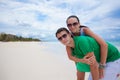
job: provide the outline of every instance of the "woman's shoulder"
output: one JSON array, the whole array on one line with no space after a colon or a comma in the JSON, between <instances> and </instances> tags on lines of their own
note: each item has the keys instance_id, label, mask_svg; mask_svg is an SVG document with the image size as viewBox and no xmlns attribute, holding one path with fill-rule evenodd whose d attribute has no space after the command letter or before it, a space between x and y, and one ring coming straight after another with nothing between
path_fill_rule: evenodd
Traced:
<instances>
[{"instance_id":1,"label":"woman's shoulder","mask_svg":"<svg viewBox=\"0 0 120 80\"><path fill-rule=\"evenodd\" d=\"M86 35L86 32L89 28L86 26L82 26L81 24L80 29L80 34L84 36Z\"/></svg>"},{"instance_id":2,"label":"woman's shoulder","mask_svg":"<svg viewBox=\"0 0 120 80\"><path fill-rule=\"evenodd\" d=\"M88 30L90 29L88 27L81 27L81 31L82 29L84 33L87 29Z\"/></svg>"}]
</instances>

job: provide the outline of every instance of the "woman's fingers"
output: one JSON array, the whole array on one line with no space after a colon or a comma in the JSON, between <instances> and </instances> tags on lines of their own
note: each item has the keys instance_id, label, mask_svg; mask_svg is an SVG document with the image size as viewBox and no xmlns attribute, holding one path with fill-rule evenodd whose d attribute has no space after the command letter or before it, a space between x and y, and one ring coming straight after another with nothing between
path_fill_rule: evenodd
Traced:
<instances>
[{"instance_id":1,"label":"woman's fingers","mask_svg":"<svg viewBox=\"0 0 120 80\"><path fill-rule=\"evenodd\" d=\"M92 57L87 58L89 57L84 57L85 61L86 64L93 65L96 61L95 56L90 56Z\"/></svg>"}]
</instances>

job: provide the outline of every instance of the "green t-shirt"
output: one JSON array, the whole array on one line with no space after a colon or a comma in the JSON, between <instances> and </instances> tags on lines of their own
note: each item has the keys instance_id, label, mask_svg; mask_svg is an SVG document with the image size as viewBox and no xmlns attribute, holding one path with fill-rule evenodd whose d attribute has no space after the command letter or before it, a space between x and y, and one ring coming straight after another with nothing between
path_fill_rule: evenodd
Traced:
<instances>
[{"instance_id":1,"label":"green t-shirt","mask_svg":"<svg viewBox=\"0 0 120 80\"><path fill-rule=\"evenodd\" d=\"M94 38L87 36L76 36L74 37L73 38L75 43L75 47L76 48L72 49L72 55L78 58L83 58L86 54L90 52L94 52L94 54L98 63L100 62L100 46L96 41ZM108 51L107 58L106 62L109 62L114 61L120 58L120 53L117 48L113 46L113 45L107 42L108 46ZM90 69L89 65L88 65L84 63L78 62L76 64L77 70L81 71L82 72L89 72L90 70Z\"/></svg>"}]
</instances>

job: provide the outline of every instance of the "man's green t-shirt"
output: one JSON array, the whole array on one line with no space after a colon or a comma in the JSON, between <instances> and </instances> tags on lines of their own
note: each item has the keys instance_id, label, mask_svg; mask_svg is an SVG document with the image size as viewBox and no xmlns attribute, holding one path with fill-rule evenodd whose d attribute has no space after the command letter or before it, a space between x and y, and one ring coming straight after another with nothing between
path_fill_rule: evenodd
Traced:
<instances>
[{"instance_id":1,"label":"man's green t-shirt","mask_svg":"<svg viewBox=\"0 0 120 80\"><path fill-rule=\"evenodd\" d=\"M94 52L94 54L98 63L100 62L100 46L96 41L94 38L87 36L76 36L74 37L73 37L75 45L75 47L76 48L72 49L72 55L78 58L81 58L82 59L87 53ZM120 53L116 47L111 44L107 42L108 46L108 51L107 58L106 62L111 62L116 60L120 58ZM86 63L77 62L76 64L77 70L81 71L82 72L89 72L90 70L90 69L89 65L85 64Z\"/></svg>"}]
</instances>

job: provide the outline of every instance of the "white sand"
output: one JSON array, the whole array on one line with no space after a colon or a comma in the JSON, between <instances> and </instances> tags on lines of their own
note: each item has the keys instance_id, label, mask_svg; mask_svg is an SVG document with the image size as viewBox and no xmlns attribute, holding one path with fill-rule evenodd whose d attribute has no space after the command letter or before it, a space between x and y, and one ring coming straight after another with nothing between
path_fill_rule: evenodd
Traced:
<instances>
[{"instance_id":1,"label":"white sand","mask_svg":"<svg viewBox=\"0 0 120 80\"><path fill-rule=\"evenodd\" d=\"M76 71L74 62L70 61L67 56L65 49L65 48L62 44L55 42L56 43L46 42L0 42L0 80L76 80ZM87 76L86 77L87 79Z\"/></svg>"}]
</instances>

